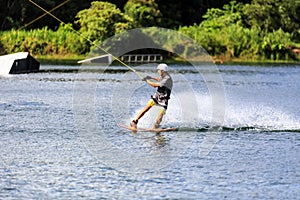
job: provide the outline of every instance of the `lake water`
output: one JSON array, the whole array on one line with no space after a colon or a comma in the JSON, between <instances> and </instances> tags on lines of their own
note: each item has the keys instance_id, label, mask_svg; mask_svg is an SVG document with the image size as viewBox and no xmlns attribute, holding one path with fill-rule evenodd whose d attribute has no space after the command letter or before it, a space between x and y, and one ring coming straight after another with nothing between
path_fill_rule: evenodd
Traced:
<instances>
[{"instance_id":1,"label":"lake water","mask_svg":"<svg viewBox=\"0 0 300 200\"><path fill-rule=\"evenodd\" d=\"M107 69L103 74L101 70L86 70L82 67L43 65L40 73L0 76L0 136L0 199L189 199L298 199L300 194L300 65L276 65L260 66L230 65L218 66L218 71L204 65L193 69L189 66L180 66L172 65L170 72L174 80L174 87L167 113L163 121L162 127L179 127L179 131L158 134L146 132L132 133L117 126L117 124L128 124L146 103L155 89L148 86L133 72L127 71L125 67L114 67ZM139 123L139 127L151 127L157 115L157 109L153 108ZM149 65L136 68L146 74L155 75L155 66Z\"/></svg>"}]
</instances>

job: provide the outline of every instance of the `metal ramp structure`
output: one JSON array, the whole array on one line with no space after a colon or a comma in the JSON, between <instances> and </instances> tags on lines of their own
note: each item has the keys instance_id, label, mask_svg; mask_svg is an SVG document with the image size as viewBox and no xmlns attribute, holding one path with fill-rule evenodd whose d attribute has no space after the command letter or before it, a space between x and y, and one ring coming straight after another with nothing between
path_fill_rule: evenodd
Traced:
<instances>
[{"instance_id":1,"label":"metal ramp structure","mask_svg":"<svg viewBox=\"0 0 300 200\"><path fill-rule=\"evenodd\" d=\"M15 74L25 73L38 72L40 67L40 63L36 60L27 52L19 52L17 53L16 53L0 56L0 75Z\"/></svg>"},{"instance_id":2,"label":"metal ramp structure","mask_svg":"<svg viewBox=\"0 0 300 200\"><path fill-rule=\"evenodd\" d=\"M106 64L110 65L112 62L112 55L108 54L103 55L89 58L82 60L78 61L77 63L84 64Z\"/></svg>"},{"instance_id":3,"label":"metal ramp structure","mask_svg":"<svg viewBox=\"0 0 300 200\"><path fill-rule=\"evenodd\" d=\"M157 62L161 62L163 60L163 56L160 54L126 54L120 57L120 58L123 62L130 63L146 63Z\"/></svg>"},{"instance_id":4,"label":"metal ramp structure","mask_svg":"<svg viewBox=\"0 0 300 200\"><path fill-rule=\"evenodd\" d=\"M163 56L160 54L126 54L119 57L120 60L125 63L145 63L160 62L163 60ZM78 63L83 64L106 64L110 65L111 64L113 60L113 56L111 54L107 54L105 55L97 56L93 57L78 61Z\"/></svg>"}]
</instances>

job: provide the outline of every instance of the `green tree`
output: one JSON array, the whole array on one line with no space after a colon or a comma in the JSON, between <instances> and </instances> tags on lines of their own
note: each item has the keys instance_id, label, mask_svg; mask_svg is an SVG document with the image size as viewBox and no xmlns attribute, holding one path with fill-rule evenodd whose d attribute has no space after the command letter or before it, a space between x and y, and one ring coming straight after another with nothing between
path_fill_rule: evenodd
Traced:
<instances>
[{"instance_id":1,"label":"green tree","mask_svg":"<svg viewBox=\"0 0 300 200\"><path fill-rule=\"evenodd\" d=\"M132 28L132 19L126 15L122 13L120 9L119 9L113 4L106 2L100 2L96 1L91 3L91 7L78 12L77 16L78 20L75 22L79 24L81 35L82 33L83 40L87 40L91 42L95 45L111 36L119 33L125 30Z\"/></svg>"},{"instance_id":2,"label":"green tree","mask_svg":"<svg viewBox=\"0 0 300 200\"><path fill-rule=\"evenodd\" d=\"M178 30L183 33L184 33L193 38L205 48L212 55L217 55L224 53L232 58L241 58L239 57L255 59L264 58L277 60L293 58L290 53L288 47L297 46L296 41L298 31L294 31L292 35L279 27L289 23L292 25L291 20L283 19L281 15L274 16L275 20L280 20L277 25L272 17L272 13L275 13L269 5L265 6L257 4L251 8L256 8L258 5L262 10L263 6L266 10L270 9L268 13L258 13L258 15L263 14L268 17L262 22L255 18L259 22L247 21L256 14L251 13L250 17L246 14L250 11L245 8L244 4L237 3L231 0L230 4L226 5L221 9L215 8L209 9L202 18L207 19L198 25L187 27L183 27ZM280 2L280 0L264 0L267 2ZM298 26L297 25L294 20L294 27ZM254 0L256 2L263 0Z\"/></svg>"},{"instance_id":3,"label":"green tree","mask_svg":"<svg viewBox=\"0 0 300 200\"><path fill-rule=\"evenodd\" d=\"M158 6L155 1L156 0L128 0L128 1L124 7L125 14L131 17L135 23L135 27L145 27L156 26L160 24L161 14L160 9L159 11Z\"/></svg>"},{"instance_id":4,"label":"green tree","mask_svg":"<svg viewBox=\"0 0 300 200\"><path fill-rule=\"evenodd\" d=\"M207 29L211 31L218 31L225 27L226 27L232 24L241 24L243 4L239 3L236 3L236 1L232 1L228 4L224 5L223 9L215 8L208 9L207 13L202 17L206 20L199 25L202 27Z\"/></svg>"},{"instance_id":5,"label":"green tree","mask_svg":"<svg viewBox=\"0 0 300 200\"><path fill-rule=\"evenodd\" d=\"M204 20L198 27L195 24L193 30L189 35L202 45L212 55L219 55L228 51L232 57L240 55L242 47L239 46L241 41L242 35L236 35L243 33L242 21L242 4L232 1L230 4L224 5L223 9L215 8L208 9L207 13L202 17L207 20ZM186 32L186 28L184 28L179 30L185 32Z\"/></svg>"},{"instance_id":6,"label":"green tree","mask_svg":"<svg viewBox=\"0 0 300 200\"><path fill-rule=\"evenodd\" d=\"M260 50L260 45L261 39L259 36L259 31L261 30L257 29L253 28L254 29L245 28L238 24L230 24L222 29L219 34L221 37L219 38L222 43L225 47L231 58L234 58L242 56L250 58L256 58L257 54L259 54Z\"/></svg>"},{"instance_id":7,"label":"green tree","mask_svg":"<svg viewBox=\"0 0 300 200\"><path fill-rule=\"evenodd\" d=\"M294 32L300 28L300 18L298 13L300 8L300 1L290 0L253 0L251 4L246 4L244 7L245 22L248 26L255 27L259 27L266 32L270 32L275 31L281 29L287 32Z\"/></svg>"},{"instance_id":8,"label":"green tree","mask_svg":"<svg viewBox=\"0 0 300 200\"><path fill-rule=\"evenodd\" d=\"M291 44L290 38L290 34L285 32L281 29L278 30L270 33L267 33L263 38L263 42L262 40L261 46L263 53L266 58L275 60L278 59L286 59L289 53L287 46Z\"/></svg>"}]
</instances>

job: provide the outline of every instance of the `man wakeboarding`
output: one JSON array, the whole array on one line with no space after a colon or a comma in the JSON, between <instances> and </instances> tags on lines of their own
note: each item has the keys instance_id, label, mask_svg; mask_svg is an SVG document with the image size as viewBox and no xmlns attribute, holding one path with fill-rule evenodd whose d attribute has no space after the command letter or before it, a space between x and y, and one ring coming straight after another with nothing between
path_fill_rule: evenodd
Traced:
<instances>
[{"instance_id":1,"label":"man wakeboarding","mask_svg":"<svg viewBox=\"0 0 300 200\"><path fill-rule=\"evenodd\" d=\"M137 129L137 126L139 119L143 117L145 113L151 109L154 105L156 105L160 107L158 116L155 123L153 128L155 129L159 128L161 122L166 112L168 106L168 102L170 98L171 92L173 85L173 81L171 77L168 72L168 67L166 64L162 63L157 66L157 71L160 76L161 77L152 77L148 76L143 79L145 81L151 86L155 88L157 88L157 90L148 102L146 106L139 112L137 116L130 124L131 128ZM151 81L151 80L155 80L156 82Z\"/></svg>"}]
</instances>

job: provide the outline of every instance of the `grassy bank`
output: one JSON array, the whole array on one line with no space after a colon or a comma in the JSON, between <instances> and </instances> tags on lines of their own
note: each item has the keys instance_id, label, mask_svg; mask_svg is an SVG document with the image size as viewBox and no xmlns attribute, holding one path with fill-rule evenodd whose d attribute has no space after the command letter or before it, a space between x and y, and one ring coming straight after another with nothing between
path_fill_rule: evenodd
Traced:
<instances>
[{"instance_id":1,"label":"grassy bank","mask_svg":"<svg viewBox=\"0 0 300 200\"><path fill-rule=\"evenodd\" d=\"M77 63L80 60L82 60L86 58L86 56L84 55L68 54L66 55L40 55L36 56L32 55L43 65L47 65L45 64L52 65L81 65Z\"/></svg>"}]
</instances>

